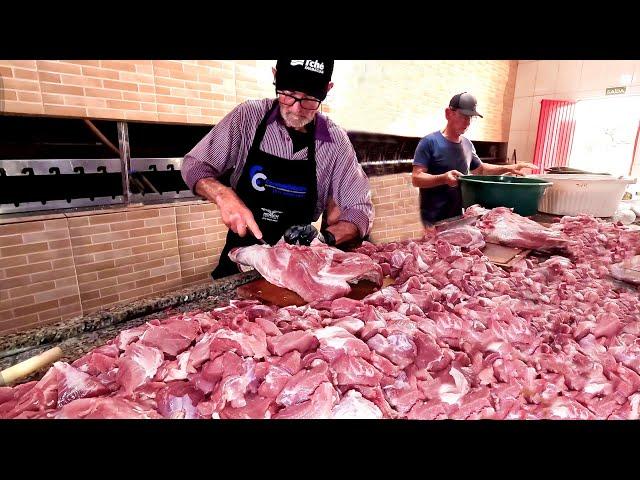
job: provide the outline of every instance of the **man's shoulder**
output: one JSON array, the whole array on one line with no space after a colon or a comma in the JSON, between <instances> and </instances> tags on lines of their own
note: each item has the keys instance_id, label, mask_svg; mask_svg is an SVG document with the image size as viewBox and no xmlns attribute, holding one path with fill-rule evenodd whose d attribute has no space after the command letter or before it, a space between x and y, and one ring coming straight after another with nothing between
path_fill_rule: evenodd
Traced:
<instances>
[{"instance_id":1,"label":"man's shoulder","mask_svg":"<svg viewBox=\"0 0 640 480\"><path fill-rule=\"evenodd\" d=\"M464 143L468 145L473 145L473 142L467 137L463 135L461 135L461 141Z\"/></svg>"},{"instance_id":2,"label":"man's shoulder","mask_svg":"<svg viewBox=\"0 0 640 480\"><path fill-rule=\"evenodd\" d=\"M439 130L435 130L437 131L432 132L425 136L420 140L419 145L422 146L433 145L437 143L441 140L442 136L441 132Z\"/></svg>"},{"instance_id":3,"label":"man's shoulder","mask_svg":"<svg viewBox=\"0 0 640 480\"><path fill-rule=\"evenodd\" d=\"M325 123L327 130L332 142L339 145L346 144L350 144L350 140L348 136L347 131L336 123L330 118L323 114L319 113L317 115L321 121Z\"/></svg>"},{"instance_id":4,"label":"man's shoulder","mask_svg":"<svg viewBox=\"0 0 640 480\"><path fill-rule=\"evenodd\" d=\"M247 100L237 105L234 110L241 114L244 118L248 120L252 119L261 118L264 116L271 106L273 102L273 99L265 98L266 99Z\"/></svg>"},{"instance_id":5,"label":"man's shoulder","mask_svg":"<svg viewBox=\"0 0 640 480\"><path fill-rule=\"evenodd\" d=\"M440 138L442 135L439 129L426 135L423 139L427 139L434 140Z\"/></svg>"}]
</instances>

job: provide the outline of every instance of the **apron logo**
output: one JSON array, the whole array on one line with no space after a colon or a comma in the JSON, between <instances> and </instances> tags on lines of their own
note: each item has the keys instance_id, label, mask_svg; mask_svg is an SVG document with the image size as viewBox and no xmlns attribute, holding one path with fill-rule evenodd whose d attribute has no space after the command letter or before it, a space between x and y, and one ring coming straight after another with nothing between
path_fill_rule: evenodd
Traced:
<instances>
[{"instance_id":1,"label":"apron logo","mask_svg":"<svg viewBox=\"0 0 640 480\"><path fill-rule=\"evenodd\" d=\"M249 171L249 175L252 187L257 191L262 192L269 188L272 194L281 195L286 197L299 198L303 198L307 193L307 187L277 182L268 179L266 175L262 173L263 167L255 164Z\"/></svg>"},{"instance_id":2,"label":"apron logo","mask_svg":"<svg viewBox=\"0 0 640 480\"><path fill-rule=\"evenodd\" d=\"M291 60L290 66L302 66L304 64L304 60Z\"/></svg>"},{"instance_id":3,"label":"apron logo","mask_svg":"<svg viewBox=\"0 0 640 480\"><path fill-rule=\"evenodd\" d=\"M265 185L267 178L262 172L262 166L255 166L250 169L251 184L254 189L258 191L265 191Z\"/></svg>"},{"instance_id":4,"label":"apron logo","mask_svg":"<svg viewBox=\"0 0 640 480\"><path fill-rule=\"evenodd\" d=\"M278 222L279 220L280 214L284 212L282 211L274 210L263 208L260 209L263 211L262 220L267 221L274 222Z\"/></svg>"}]
</instances>

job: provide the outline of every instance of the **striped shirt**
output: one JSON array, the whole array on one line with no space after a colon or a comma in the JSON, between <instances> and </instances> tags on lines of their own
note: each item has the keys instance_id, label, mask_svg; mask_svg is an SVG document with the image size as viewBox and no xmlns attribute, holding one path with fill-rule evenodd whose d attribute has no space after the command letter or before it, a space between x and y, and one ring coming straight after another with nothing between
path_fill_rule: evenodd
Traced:
<instances>
[{"instance_id":1,"label":"striped shirt","mask_svg":"<svg viewBox=\"0 0 640 480\"><path fill-rule=\"evenodd\" d=\"M316 116L316 151L318 198L313 220L315 222L326 208L329 198L333 198L340 210L339 220L350 222L356 225L362 237L369 233L373 222L373 209L369 181L357 159L355 151L345 131L319 112ZM258 125L273 103L273 99L249 100L238 105L215 126L184 158L181 171L185 183L194 192L195 184L202 178L217 178L233 168L230 180L233 188L237 185ZM260 146L261 151L290 160L306 160L308 147L293 153L293 142L279 115L279 109L275 109L268 119L265 134Z\"/></svg>"}]
</instances>

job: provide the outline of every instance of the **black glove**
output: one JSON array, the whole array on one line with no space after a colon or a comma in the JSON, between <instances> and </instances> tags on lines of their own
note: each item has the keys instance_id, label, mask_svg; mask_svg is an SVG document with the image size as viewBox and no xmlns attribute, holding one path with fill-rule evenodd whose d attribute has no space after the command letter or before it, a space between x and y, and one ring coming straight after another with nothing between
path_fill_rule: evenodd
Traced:
<instances>
[{"instance_id":1,"label":"black glove","mask_svg":"<svg viewBox=\"0 0 640 480\"><path fill-rule=\"evenodd\" d=\"M326 230L323 232L319 232L313 225L307 224L305 225L295 225L286 230L284 234L284 239L288 244L309 246L312 241L317 238L318 240L331 246L335 245L335 236Z\"/></svg>"}]
</instances>

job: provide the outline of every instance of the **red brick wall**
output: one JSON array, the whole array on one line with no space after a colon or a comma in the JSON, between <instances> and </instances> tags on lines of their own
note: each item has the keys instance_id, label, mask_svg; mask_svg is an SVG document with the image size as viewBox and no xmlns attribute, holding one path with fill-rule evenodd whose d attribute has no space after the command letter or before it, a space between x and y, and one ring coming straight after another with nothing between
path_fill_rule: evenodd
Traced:
<instances>
[{"instance_id":1,"label":"red brick wall","mask_svg":"<svg viewBox=\"0 0 640 480\"><path fill-rule=\"evenodd\" d=\"M212 268L217 262L225 240L227 228L222 224L217 206L206 202L194 201L181 204L124 208L109 211L45 215L22 220L0 219L0 279L0 334L71 318L135 299L146 297L209 281ZM372 241L378 243L420 237L422 229L418 217L417 190L411 186L410 173L371 178L372 194L376 217L371 235Z\"/></svg>"},{"instance_id":2,"label":"red brick wall","mask_svg":"<svg viewBox=\"0 0 640 480\"><path fill-rule=\"evenodd\" d=\"M0 73L4 86L4 110L9 113L202 124L215 124L237 104L247 99L273 96L271 67L275 65L275 61L233 61L97 60L75 61L26 60L20 61L0 60ZM470 137L478 140L507 141L508 137L517 66L517 61L337 61L334 73L334 87L321 109L345 129L411 136L421 136L440 127L444 120L444 108L453 94L465 90L473 92L479 100L479 108L485 118L473 124L469 132Z\"/></svg>"}]
</instances>

